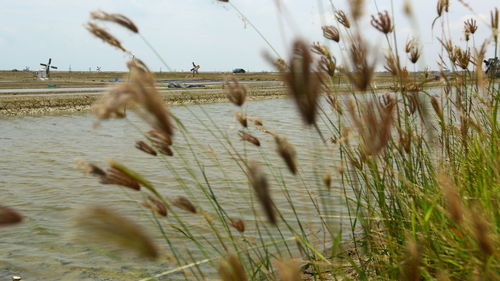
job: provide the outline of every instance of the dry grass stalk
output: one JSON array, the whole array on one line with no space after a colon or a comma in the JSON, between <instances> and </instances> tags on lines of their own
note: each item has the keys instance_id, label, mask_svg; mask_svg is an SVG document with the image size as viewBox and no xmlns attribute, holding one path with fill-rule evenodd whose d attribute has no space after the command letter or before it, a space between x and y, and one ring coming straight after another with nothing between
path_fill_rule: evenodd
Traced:
<instances>
[{"instance_id":1,"label":"dry grass stalk","mask_svg":"<svg viewBox=\"0 0 500 281\"><path fill-rule=\"evenodd\" d=\"M223 281L248 281L244 268L237 256L231 254L226 259L222 260L219 266L218 271L219 275Z\"/></svg>"},{"instance_id":2,"label":"dry grass stalk","mask_svg":"<svg viewBox=\"0 0 500 281\"><path fill-rule=\"evenodd\" d=\"M229 225L236 229L238 232L243 233L245 232L245 224L243 220L238 218L230 218L229 221Z\"/></svg>"},{"instance_id":3,"label":"dry grass stalk","mask_svg":"<svg viewBox=\"0 0 500 281\"><path fill-rule=\"evenodd\" d=\"M384 106L377 100L373 100L370 102L360 106L359 112L361 112L361 116L359 116L353 103L348 103L348 108L355 126L362 139L362 143L363 153L366 155L375 155L382 151L387 145L391 137L391 132L393 121L393 113L396 103L394 99L389 97L388 105Z\"/></svg>"},{"instance_id":4,"label":"dry grass stalk","mask_svg":"<svg viewBox=\"0 0 500 281\"><path fill-rule=\"evenodd\" d=\"M296 261L292 260L284 260L283 261L279 261L276 265L279 278L280 281L303 281L302 277L301 268L299 264Z\"/></svg>"},{"instance_id":5,"label":"dry grass stalk","mask_svg":"<svg viewBox=\"0 0 500 281\"><path fill-rule=\"evenodd\" d=\"M351 25L350 26L350 22L347 16L343 10L337 10L335 13L335 17L337 21L338 22L346 28L349 29Z\"/></svg>"},{"instance_id":6,"label":"dry grass stalk","mask_svg":"<svg viewBox=\"0 0 500 281\"><path fill-rule=\"evenodd\" d=\"M359 35L351 41L349 50L350 54L350 58L351 70L349 71L343 68L343 73L347 76L351 83L360 91L366 91L370 85L373 75L375 67L375 59L371 62L368 61L369 58L368 47L362 38Z\"/></svg>"},{"instance_id":7,"label":"dry grass stalk","mask_svg":"<svg viewBox=\"0 0 500 281\"><path fill-rule=\"evenodd\" d=\"M277 221L274 209L274 205L273 201L271 197L270 190L268 182L266 175L262 172L260 166L255 162L250 162L248 165L248 175L249 181L254 190L258 200L263 208L268 219L270 223L276 225Z\"/></svg>"},{"instance_id":8,"label":"dry grass stalk","mask_svg":"<svg viewBox=\"0 0 500 281\"><path fill-rule=\"evenodd\" d=\"M179 196L172 200L170 200L172 204L173 205L180 209L181 209L190 213L196 214L197 213L197 209L196 208L190 200L184 196Z\"/></svg>"},{"instance_id":9,"label":"dry grass stalk","mask_svg":"<svg viewBox=\"0 0 500 281\"><path fill-rule=\"evenodd\" d=\"M92 34L97 37L101 39L105 42L123 51L123 52L127 52L127 50L122 46L121 42L107 31L99 26L92 22L88 22L85 27Z\"/></svg>"},{"instance_id":10,"label":"dry grass stalk","mask_svg":"<svg viewBox=\"0 0 500 281\"><path fill-rule=\"evenodd\" d=\"M137 141L135 145L135 149L136 148L148 154L155 156L157 156L157 153L153 148L143 141Z\"/></svg>"},{"instance_id":11,"label":"dry grass stalk","mask_svg":"<svg viewBox=\"0 0 500 281\"><path fill-rule=\"evenodd\" d=\"M338 43L340 40L340 34L339 30L335 27L330 25L331 26L322 26L323 34L323 36L327 39L334 41Z\"/></svg>"},{"instance_id":12,"label":"dry grass stalk","mask_svg":"<svg viewBox=\"0 0 500 281\"><path fill-rule=\"evenodd\" d=\"M93 19L96 20L106 21L113 22L135 33L138 33L139 31L136 25L127 17L121 14L115 13L108 13L101 10L95 10L97 11L92 11L90 14Z\"/></svg>"},{"instance_id":13,"label":"dry grass stalk","mask_svg":"<svg viewBox=\"0 0 500 281\"><path fill-rule=\"evenodd\" d=\"M378 14L378 18L373 15L371 17L371 25L382 33L387 34L393 31L394 27L392 23L391 17L389 16L388 11L383 11L385 12L379 12Z\"/></svg>"},{"instance_id":14,"label":"dry grass stalk","mask_svg":"<svg viewBox=\"0 0 500 281\"><path fill-rule=\"evenodd\" d=\"M297 164L296 156L296 152L292 144L289 143L287 139L281 136L275 134L274 137L277 147L277 151L286 164L289 170L292 174L296 175L298 171Z\"/></svg>"},{"instance_id":15,"label":"dry grass stalk","mask_svg":"<svg viewBox=\"0 0 500 281\"><path fill-rule=\"evenodd\" d=\"M99 241L106 245L114 244L120 248L131 250L144 257L153 258L158 257L159 253L157 247L152 239L143 230L143 228L126 218L110 210L103 207L94 207L84 210L76 219L77 226L87 231L84 237L86 241Z\"/></svg>"},{"instance_id":16,"label":"dry grass stalk","mask_svg":"<svg viewBox=\"0 0 500 281\"><path fill-rule=\"evenodd\" d=\"M234 104L241 107L244 103L247 95L247 90L245 86L240 84L236 78L232 78L227 82L228 88L228 93L227 95L229 100Z\"/></svg>"},{"instance_id":17,"label":"dry grass stalk","mask_svg":"<svg viewBox=\"0 0 500 281\"><path fill-rule=\"evenodd\" d=\"M18 212L11 208L3 206L0 205L0 227L12 225L22 222L23 218L22 217Z\"/></svg>"},{"instance_id":18,"label":"dry grass stalk","mask_svg":"<svg viewBox=\"0 0 500 281\"><path fill-rule=\"evenodd\" d=\"M161 216L166 217L167 217L168 213L167 209L164 203L157 199L158 198L153 197L150 195L148 195L147 198L148 200L142 203L143 206L151 210Z\"/></svg>"},{"instance_id":19,"label":"dry grass stalk","mask_svg":"<svg viewBox=\"0 0 500 281\"><path fill-rule=\"evenodd\" d=\"M293 53L290 59L290 70L283 74L283 79L288 87L288 92L294 100L304 121L308 125L312 125L316 122L317 100L320 95L321 86L320 79L317 72L313 68L313 58L306 43L299 39L294 42L293 47Z\"/></svg>"},{"instance_id":20,"label":"dry grass stalk","mask_svg":"<svg viewBox=\"0 0 500 281\"><path fill-rule=\"evenodd\" d=\"M172 156L174 155L172 150L170 147L172 143L171 138L163 134L156 130L152 130L148 132L149 139L152 143L155 148L161 153L167 156Z\"/></svg>"},{"instance_id":21,"label":"dry grass stalk","mask_svg":"<svg viewBox=\"0 0 500 281\"><path fill-rule=\"evenodd\" d=\"M127 64L130 71L130 78L129 83L134 89L135 96L134 99L144 110L148 114L141 114L144 119L151 124L152 127L167 138L171 138L173 136L175 127L171 120L170 113L165 106L161 97L158 91L155 87L154 79L151 73L147 69L144 63L136 59L132 59Z\"/></svg>"},{"instance_id":22,"label":"dry grass stalk","mask_svg":"<svg viewBox=\"0 0 500 281\"><path fill-rule=\"evenodd\" d=\"M255 137L248 133L240 130L239 133L239 137L240 135L241 140L246 141L253 144L254 145L259 147L261 145L259 140Z\"/></svg>"}]
</instances>

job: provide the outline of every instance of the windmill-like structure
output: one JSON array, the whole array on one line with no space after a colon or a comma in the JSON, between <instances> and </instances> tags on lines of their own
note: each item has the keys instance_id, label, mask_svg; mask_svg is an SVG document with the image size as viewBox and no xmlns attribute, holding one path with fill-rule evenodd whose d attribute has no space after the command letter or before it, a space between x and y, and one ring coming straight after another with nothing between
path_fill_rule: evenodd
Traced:
<instances>
[{"instance_id":1,"label":"windmill-like structure","mask_svg":"<svg viewBox=\"0 0 500 281\"><path fill-rule=\"evenodd\" d=\"M197 73L198 75L198 70L200 69L200 65L196 65L193 61L192 63L193 67L190 71L192 72L192 74L193 78Z\"/></svg>"},{"instance_id":2,"label":"windmill-like structure","mask_svg":"<svg viewBox=\"0 0 500 281\"><path fill-rule=\"evenodd\" d=\"M49 78L50 76L50 69L57 69L57 67L53 66L51 66L51 62L52 60L50 57L47 64L41 63L40 64L40 65L45 67L45 69L46 77Z\"/></svg>"}]
</instances>

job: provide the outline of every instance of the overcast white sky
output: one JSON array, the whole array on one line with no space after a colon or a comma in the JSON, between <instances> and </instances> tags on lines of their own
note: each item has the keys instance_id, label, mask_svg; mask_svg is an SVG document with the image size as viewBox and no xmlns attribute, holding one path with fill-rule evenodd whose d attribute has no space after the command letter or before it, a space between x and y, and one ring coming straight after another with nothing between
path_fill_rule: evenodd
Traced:
<instances>
[{"instance_id":1,"label":"overcast white sky","mask_svg":"<svg viewBox=\"0 0 500 281\"><path fill-rule=\"evenodd\" d=\"M89 11L97 9L125 14L137 24L141 32L161 54L167 63L176 71L189 71L192 60L201 65L201 71L228 71L238 67L253 71L272 70L261 53L269 49L252 28L227 4L211 0L0 0L0 69L21 69L28 65L32 70L40 68L39 63L47 61L49 57L53 58L53 64L63 70L85 70L101 66L103 71L125 70L125 62L127 58L124 54L92 37L83 26L88 19ZM261 31L282 56L287 57L287 51L292 39L299 35L311 41L326 42L321 33L322 20L329 24L335 24L331 10L330 1L339 9L346 9L347 0L281 0L289 13L291 20L277 14L274 0L231 0ZM422 62L436 68L436 61L441 48L436 38L441 30L439 23L431 33L431 23L436 15L436 0L410 0L417 18L418 26L412 25L402 12L403 0L394 0L394 6L398 43L401 49L407 38L416 32L421 34L424 51ZM477 19L479 28L475 38L477 45L490 35L489 25L489 13L495 6L500 8L499 0L468 0L474 8L475 14L467 10L457 0L451 0L450 14L446 19L451 33L459 45L464 46L463 20L471 17ZM125 47L142 59L155 71L166 69L138 36L108 23L105 27L119 38ZM369 25L369 15L376 13L376 3L380 10L390 10L390 0L366 0L365 23L363 30L374 49L382 55L386 46L384 38ZM339 45L330 44L333 53L341 58ZM490 44L487 57L493 56L493 48ZM285 22L284 32L280 28L279 21Z\"/></svg>"}]
</instances>

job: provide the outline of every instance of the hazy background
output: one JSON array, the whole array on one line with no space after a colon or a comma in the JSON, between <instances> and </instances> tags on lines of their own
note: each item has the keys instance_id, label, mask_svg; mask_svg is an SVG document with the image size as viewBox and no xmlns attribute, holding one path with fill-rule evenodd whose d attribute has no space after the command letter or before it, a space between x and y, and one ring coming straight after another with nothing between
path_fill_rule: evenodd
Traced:
<instances>
[{"instance_id":1,"label":"hazy background","mask_svg":"<svg viewBox=\"0 0 500 281\"><path fill-rule=\"evenodd\" d=\"M125 71L125 55L90 35L83 26L88 19L89 11L97 9L127 15L137 24L142 34L153 44L174 71L189 71L192 60L201 65L200 71L228 71L238 67L253 71L263 71L272 69L262 57L262 52L269 49L252 28L228 4L211 0L5 0L0 0L0 69L22 69L27 66L32 70L40 69L39 63L45 63L49 57L53 58L53 64L61 70L87 70L101 66L103 71ZM231 0L266 37L282 56L286 57L291 40L299 35L311 41L328 42L322 37L321 28L322 23L336 25L331 9L331 2L336 8L347 9L346 0L281 0L292 20L278 15L274 0ZM428 63L434 70L441 48L436 38L441 32L441 26L438 22L431 33L431 24L436 15L436 0L410 1L418 23L415 27L402 13L403 0L393 0L399 48L403 48L407 38L420 32L424 55L418 68ZM489 13L500 1L494 0L469 0L474 9L475 14L465 8L457 1L451 0L450 14L445 17L447 22L446 31L453 35L459 45L464 46L463 21L471 17L476 18L479 26L475 39L478 47L486 37L490 37L489 22ZM138 36L108 23L105 27L121 40L124 46L146 62L153 71L166 70ZM369 25L369 15L377 13L376 6L381 10L391 10L391 0L366 1L364 31L374 51L384 54L385 38ZM340 45L330 44L333 53L341 60ZM493 48L490 43L487 57L493 57ZM284 27L281 32L280 21Z\"/></svg>"}]
</instances>

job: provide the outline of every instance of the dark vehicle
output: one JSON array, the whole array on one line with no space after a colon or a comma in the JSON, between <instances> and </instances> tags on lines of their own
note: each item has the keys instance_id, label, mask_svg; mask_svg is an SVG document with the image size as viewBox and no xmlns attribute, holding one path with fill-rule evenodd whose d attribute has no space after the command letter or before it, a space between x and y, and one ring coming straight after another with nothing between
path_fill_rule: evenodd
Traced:
<instances>
[{"instance_id":1,"label":"dark vehicle","mask_svg":"<svg viewBox=\"0 0 500 281\"><path fill-rule=\"evenodd\" d=\"M241 68L237 68L233 70L234 75L235 74L245 73L247 72L243 69Z\"/></svg>"}]
</instances>

